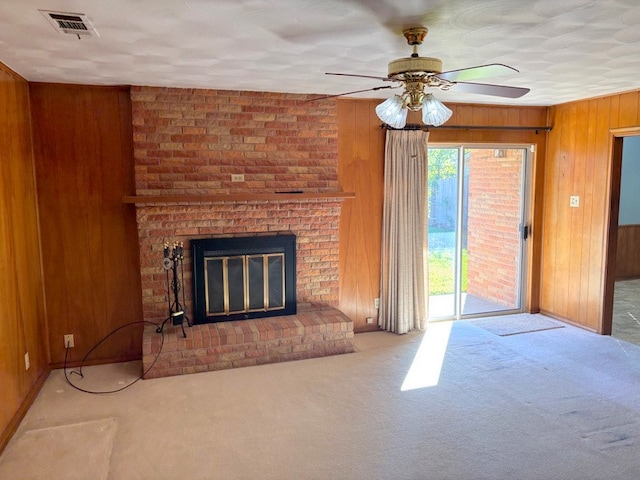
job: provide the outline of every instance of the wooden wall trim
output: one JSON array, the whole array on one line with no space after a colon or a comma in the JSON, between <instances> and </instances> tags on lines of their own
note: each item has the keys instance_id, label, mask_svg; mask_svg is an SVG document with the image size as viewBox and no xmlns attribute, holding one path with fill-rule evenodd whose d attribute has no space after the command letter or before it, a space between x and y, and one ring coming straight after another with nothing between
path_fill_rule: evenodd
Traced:
<instances>
[{"instance_id":1,"label":"wooden wall trim","mask_svg":"<svg viewBox=\"0 0 640 480\"><path fill-rule=\"evenodd\" d=\"M618 226L620 195L623 141L624 137L629 136L640 135L640 127L621 127L614 124L616 128L610 128L609 133L610 154L607 164L607 195L609 207L605 216L605 250L606 254L602 264L603 278L602 315L598 332L609 336L612 332L614 295L617 265L616 261L617 255L619 227ZM632 117L629 121L638 122L638 105L640 101L640 94L636 94ZM620 102L624 109L626 103ZM620 113L617 120L619 123Z\"/></svg>"},{"instance_id":2,"label":"wooden wall trim","mask_svg":"<svg viewBox=\"0 0 640 480\"><path fill-rule=\"evenodd\" d=\"M604 247L605 255L602 260L602 269L604 273L602 315L597 330L600 334L611 335L612 331L612 323L616 265L615 261L617 248L621 169L622 165L622 150L623 144L622 137L617 137L611 132L609 143L610 154L607 163L607 184L606 195L609 207L605 212L605 225L608 225L604 238Z\"/></svg>"}]
</instances>

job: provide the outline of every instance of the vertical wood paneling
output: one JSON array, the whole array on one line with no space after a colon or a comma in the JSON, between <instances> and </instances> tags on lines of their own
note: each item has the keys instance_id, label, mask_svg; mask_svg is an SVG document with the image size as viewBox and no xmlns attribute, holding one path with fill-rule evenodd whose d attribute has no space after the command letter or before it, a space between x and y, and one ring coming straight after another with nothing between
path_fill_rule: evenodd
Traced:
<instances>
[{"instance_id":1,"label":"vertical wood paneling","mask_svg":"<svg viewBox=\"0 0 640 480\"><path fill-rule=\"evenodd\" d=\"M347 200L343 203L340 227L340 309L354 320L354 328L358 331L377 330L377 311L374 307L374 299L379 296L380 280L380 254L383 178L384 131L379 128L379 121L375 115L374 108L379 101L344 100L338 100L338 128L339 182L343 190L356 192L356 198ZM373 319L372 325L365 322L368 317Z\"/></svg>"},{"instance_id":2,"label":"vertical wood paneling","mask_svg":"<svg viewBox=\"0 0 640 480\"><path fill-rule=\"evenodd\" d=\"M569 127L570 142L572 146L570 151L571 161L571 167L573 174L573 183L569 195L579 196L581 208L569 208L570 218L571 244L569 264L569 273L567 305L569 313L572 317L578 315L580 305L581 267L583 256L583 243L582 236L585 224L584 218L586 208L584 204L584 163L580 160L586 156L586 151L584 139L586 132L586 126L584 120L588 117L584 114L588 109L588 104L571 105L568 113L570 118Z\"/></svg>"},{"instance_id":3,"label":"vertical wood paneling","mask_svg":"<svg viewBox=\"0 0 640 480\"><path fill-rule=\"evenodd\" d=\"M39 243L38 218L29 115L28 83L0 64L0 166L0 256L3 266L0 282L0 297L2 301L2 313L0 321L0 451L4 448L48 372L48 355L44 340L46 328L43 287ZM24 357L27 352L30 358L30 369L26 370Z\"/></svg>"},{"instance_id":4,"label":"vertical wood paneling","mask_svg":"<svg viewBox=\"0 0 640 480\"><path fill-rule=\"evenodd\" d=\"M542 258L542 281L541 310L593 330L606 333L606 327L603 323L606 315L604 298L606 289L605 283L608 255L608 225L610 209L609 200L611 193L609 186L613 169L612 158L611 129L639 126L639 91L607 96L553 107L553 130L549 136L545 189L544 246ZM581 207L570 213L568 198L570 190L581 196ZM563 160L567 155L573 155L572 168L565 168ZM569 299L566 304L562 300L569 279ZM571 219L571 229L564 228L568 214Z\"/></svg>"},{"instance_id":5,"label":"vertical wood paneling","mask_svg":"<svg viewBox=\"0 0 640 480\"><path fill-rule=\"evenodd\" d=\"M623 225L618 227L618 232L616 256L616 272L615 279L635 278L640 277L640 225Z\"/></svg>"},{"instance_id":6,"label":"vertical wood paneling","mask_svg":"<svg viewBox=\"0 0 640 480\"><path fill-rule=\"evenodd\" d=\"M556 227L557 233L554 237L554 241L556 245L556 249L555 275L559 280L558 284L554 286L554 304L556 308L562 311L567 311L567 306L569 267L569 258L570 248L565 249L558 243L565 242L570 245L570 225L567 223L570 218L570 210L564 206L568 206L568 200L572 187L572 182L559 182L558 179L566 178L571 174L572 166L567 159L568 151L573 147L567 143L570 136L567 127L562 132L561 142L564 147L560 150L556 156L557 166L554 173L554 182L558 182L556 186L557 194L554 204L556 205L557 211ZM558 109L560 121L567 122L568 115L566 106Z\"/></svg>"},{"instance_id":7,"label":"vertical wood paneling","mask_svg":"<svg viewBox=\"0 0 640 480\"><path fill-rule=\"evenodd\" d=\"M630 92L620 95L620 107L618 126L621 127L629 127L638 125L638 106L639 96L638 92Z\"/></svg>"},{"instance_id":8,"label":"vertical wood paneling","mask_svg":"<svg viewBox=\"0 0 640 480\"><path fill-rule=\"evenodd\" d=\"M580 283L578 292L579 302L579 311L576 318L587 318L589 307L589 259L591 255L591 237L593 233L593 227L591 217L591 213L593 209L593 185L595 162L595 143L597 100L582 103L587 106L586 111L580 110L583 119L581 126L585 136L580 136L578 143L584 146L585 154L583 182L583 199L582 203L583 223L581 235L582 259L580 269Z\"/></svg>"},{"instance_id":9,"label":"vertical wood paneling","mask_svg":"<svg viewBox=\"0 0 640 480\"><path fill-rule=\"evenodd\" d=\"M609 126L609 128L618 128L620 125L620 95L614 95L609 97L610 101Z\"/></svg>"},{"instance_id":10,"label":"vertical wood paneling","mask_svg":"<svg viewBox=\"0 0 640 480\"><path fill-rule=\"evenodd\" d=\"M587 101L576 105L570 112L575 115L574 128L574 162L573 195L578 195L580 200L580 207L571 209L572 213L572 231L571 282L569 288L569 301L571 316L578 317L583 304L584 288L588 284L583 274L583 267L589 254L586 240L589 235L589 224L588 213L591 209L592 198L585 187L585 179L589 173L586 168L589 156L588 149L588 119L589 105Z\"/></svg>"},{"instance_id":11,"label":"vertical wood paneling","mask_svg":"<svg viewBox=\"0 0 640 480\"><path fill-rule=\"evenodd\" d=\"M550 134L548 138L548 143L545 168L543 230L543 238L540 307L555 312L554 292L555 264L556 240L554 236L548 233L549 228L557 225L557 195L555 184L557 178L559 141L559 136ZM558 107L551 107L549 111L549 123L554 128L560 121L561 115Z\"/></svg>"},{"instance_id":12,"label":"vertical wood paneling","mask_svg":"<svg viewBox=\"0 0 640 480\"><path fill-rule=\"evenodd\" d=\"M380 120L376 117L374 109L381 100L338 99L339 181L344 191L355 191L356 199L344 201L340 226L340 309L354 320L355 331L377 329L377 312L373 307L375 297L379 296L380 241L382 220L383 179L384 159L384 131L379 128ZM541 231L543 178L547 135L543 132L493 129L487 130L459 130L442 128L430 130L429 143L499 143L537 145L534 173L532 198L536 200L532 210L534 232L531 242L529 256L529 276L527 290L527 310L538 311L540 288L540 265L538 261L542 247L542 235L536 232ZM453 114L447 125L545 126L547 121L547 107L515 107L463 104L450 104ZM408 123L420 123L419 115L410 113ZM369 326L366 322L366 317L373 317L375 323Z\"/></svg>"},{"instance_id":13,"label":"vertical wood paneling","mask_svg":"<svg viewBox=\"0 0 640 480\"><path fill-rule=\"evenodd\" d=\"M601 323L602 301L603 297L604 279L603 273L605 248L604 244L605 232L605 214L608 207L606 203L607 181L607 167L610 155L609 138L611 97L598 99L595 139L595 167L593 171L593 202L591 210L591 220L592 234L590 238L589 274L589 290L587 298L588 309L585 327L596 330Z\"/></svg>"},{"instance_id":14,"label":"vertical wood paneling","mask_svg":"<svg viewBox=\"0 0 640 480\"><path fill-rule=\"evenodd\" d=\"M64 360L63 334L75 334L75 349L71 351L71 360L78 360L94 345L116 327L142 319L137 234L134 206L122 204L122 196L134 194L131 116L129 93L127 88L93 87L64 85L32 84L31 89L35 154L42 233L44 276L49 318L49 346L54 364ZM125 329L95 352L92 360L109 361L139 358L141 350L141 327Z\"/></svg>"}]
</instances>

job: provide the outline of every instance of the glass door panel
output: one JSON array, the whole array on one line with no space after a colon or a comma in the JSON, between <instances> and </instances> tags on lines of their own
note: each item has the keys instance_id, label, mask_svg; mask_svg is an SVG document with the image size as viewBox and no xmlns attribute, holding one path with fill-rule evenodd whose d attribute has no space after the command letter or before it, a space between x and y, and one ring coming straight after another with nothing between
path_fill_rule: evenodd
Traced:
<instances>
[{"instance_id":1,"label":"glass door panel","mask_svg":"<svg viewBox=\"0 0 640 480\"><path fill-rule=\"evenodd\" d=\"M429 293L429 317L448 318L455 316L457 303L456 286L457 257L456 252L458 218L458 164L459 148L428 148L428 263Z\"/></svg>"},{"instance_id":2,"label":"glass door panel","mask_svg":"<svg viewBox=\"0 0 640 480\"><path fill-rule=\"evenodd\" d=\"M512 312L521 310L522 241L523 212L527 149L500 146L490 147L429 147L429 221L428 225L429 313L431 319L484 315L496 312Z\"/></svg>"}]
</instances>

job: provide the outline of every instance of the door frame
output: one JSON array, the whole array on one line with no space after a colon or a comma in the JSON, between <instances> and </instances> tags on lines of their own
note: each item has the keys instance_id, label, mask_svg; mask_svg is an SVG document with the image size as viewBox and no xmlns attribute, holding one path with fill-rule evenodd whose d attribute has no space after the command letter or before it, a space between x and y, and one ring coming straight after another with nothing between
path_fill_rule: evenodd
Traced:
<instances>
[{"instance_id":1,"label":"door frame","mask_svg":"<svg viewBox=\"0 0 640 480\"><path fill-rule=\"evenodd\" d=\"M625 137L640 136L640 126L634 127L618 128L609 130L610 138L610 154L607 169L607 203L609 207L606 212L605 223L606 227L605 238L605 253L603 269L602 308L598 333L611 336L613 321L613 309L615 282L616 260L621 177L623 141Z\"/></svg>"},{"instance_id":2,"label":"door frame","mask_svg":"<svg viewBox=\"0 0 640 480\"><path fill-rule=\"evenodd\" d=\"M534 313L532 304L533 300L532 287L534 283L532 278L533 272L534 250L533 233L535 229L535 215L534 208L536 188L536 159L537 145L531 143L503 142L474 142L457 141L453 142L434 142L428 144L428 148L453 148L457 149L464 148L491 149L521 149L526 152L524 158L521 199L522 219L521 229L527 226L529 233L527 239L521 239L520 251L519 282L519 290L518 294L520 307L512 310L488 313L487 315L496 315L529 312ZM455 318L459 309L458 303L459 299L455 299ZM540 301L536 298L535 305ZM457 247L457 235L456 233L456 249ZM460 319L465 318L460 315Z\"/></svg>"}]
</instances>

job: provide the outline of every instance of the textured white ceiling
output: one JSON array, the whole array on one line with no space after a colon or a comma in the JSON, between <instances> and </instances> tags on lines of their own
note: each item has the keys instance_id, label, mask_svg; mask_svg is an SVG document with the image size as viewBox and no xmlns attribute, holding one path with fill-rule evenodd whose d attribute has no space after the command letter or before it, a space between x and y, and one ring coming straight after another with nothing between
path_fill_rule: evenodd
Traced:
<instances>
[{"instance_id":1,"label":"textured white ceiling","mask_svg":"<svg viewBox=\"0 0 640 480\"><path fill-rule=\"evenodd\" d=\"M120 84L330 94L374 87L384 83L372 79L325 76L325 71L386 76L388 61L412 53L400 32L404 26L425 25L430 30L419 54L442 59L444 71L490 63L504 63L519 69L520 73L484 82L532 88L530 93L516 100L451 91L435 93L443 101L529 105L548 105L640 88L640 0L162 0L1 0L0 5L0 60L30 81L107 85ZM101 36L81 39L57 33L38 9L88 14ZM357 96L388 97L385 90Z\"/></svg>"}]
</instances>

